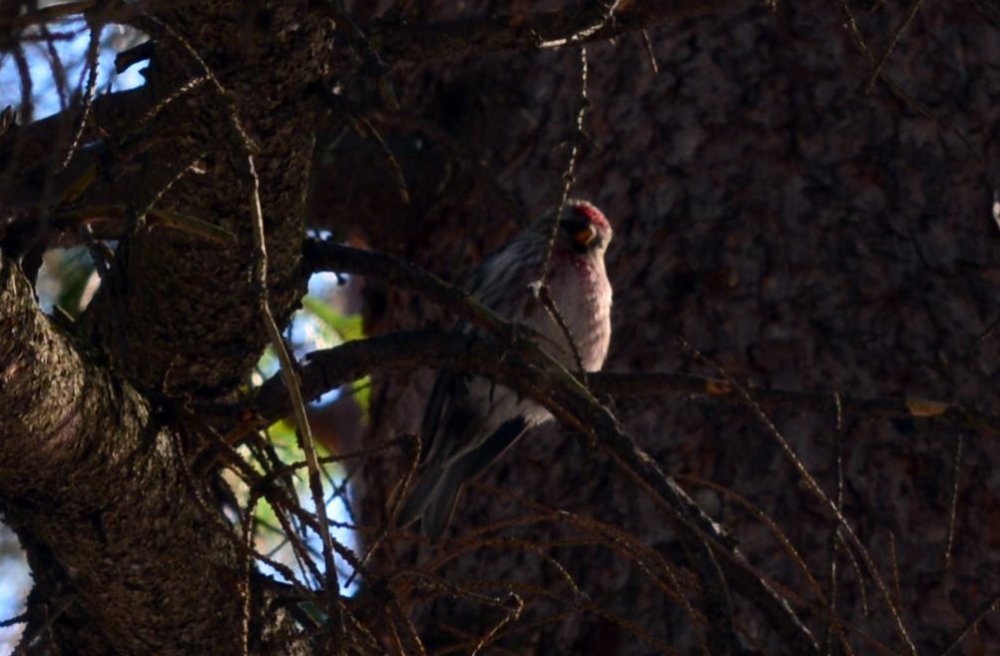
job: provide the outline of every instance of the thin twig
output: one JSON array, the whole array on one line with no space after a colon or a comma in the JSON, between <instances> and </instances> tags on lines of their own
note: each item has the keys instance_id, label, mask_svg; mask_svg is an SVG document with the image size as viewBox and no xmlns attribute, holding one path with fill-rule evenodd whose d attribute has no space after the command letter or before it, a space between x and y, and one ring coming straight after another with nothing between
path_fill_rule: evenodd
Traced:
<instances>
[{"instance_id":1,"label":"thin twig","mask_svg":"<svg viewBox=\"0 0 1000 656\"><path fill-rule=\"evenodd\" d=\"M323 99L336 111L342 114L361 137L374 140L388 165L391 173L395 180L400 198L404 205L409 205L411 198L407 183L402 168L394 154L375 125L365 116L351 110L343 99L332 92L325 86L321 86L320 90Z\"/></svg>"},{"instance_id":2,"label":"thin twig","mask_svg":"<svg viewBox=\"0 0 1000 656\"><path fill-rule=\"evenodd\" d=\"M414 435L406 435L410 444L408 463L406 471L402 479L392 494L384 522L374 537L369 543L365 553L360 562L360 567L354 569L345 582L345 587L350 586L360 572L360 568L366 565L390 530L395 526L396 519L405 499L411 483L416 476L416 472L421 461L421 440Z\"/></svg>"},{"instance_id":3,"label":"thin twig","mask_svg":"<svg viewBox=\"0 0 1000 656\"><path fill-rule=\"evenodd\" d=\"M941 654L941 656L949 656L958 648L961 643L970 633L974 631L977 625L984 620L987 615L995 612L1000 602L1000 592L993 595L981 608L977 613L956 635L949 645Z\"/></svg>"},{"instance_id":4,"label":"thin twig","mask_svg":"<svg viewBox=\"0 0 1000 656\"><path fill-rule=\"evenodd\" d=\"M888 530L889 546L889 560L895 597L895 601L898 605L902 602L901 581L898 564L896 544L896 540L894 532Z\"/></svg>"},{"instance_id":5,"label":"thin twig","mask_svg":"<svg viewBox=\"0 0 1000 656\"><path fill-rule=\"evenodd\" d=\"M586 385L587 374L584 368L582 358L575 339L568 326L562 314L551 295L547 286L541 286L538 291L539 299L552 320L556 323L570 347L575 366L581 380Z\"/></svg>"},{"instance_id":6,"label":"thin twig","mask_svg":"<svg viewBox=\"0 0 1000 656\"><path fill-rule=\"evenodd\" d=\"M21 93L19 106L20 124L25 125L32 123L34 111L33 96L33 83L29 65L21 43L17 43L16 48L12 51L20 82L20 89Z\"/></svg>"},{"instance_id":7,"label":"thin twig","mask_svg":"<svg viewBox=\"0 0 1000 656\"><path fill-rule=\"evenodd\" d=\"M380 45L380 53L390 64L401 61L456 60L505 50L547 47L572 47L588 42L611 39L619 35L711 13L753 4L752 0L673 0L669 1L614 3L615 10L612 17L607 7L598 2L582 3L589 6L578 9L562 9L507 16L488 13L481 16L427 24L390 21L375 26L369 33L369 38Z\"/></svg>"},{"instance_id":8,"label":"thin twig","mask_svg":"<svg viewBox=\"0 0 1000 656\"><path fill-rule=\"evenodd\" d=\"M25 612L9 618L8 619L0 620L0 628L6 628L18 624L26 623L28 620L28 614Z\"/></svg>"},{"instance_id":9,"label":"thin twig","mask_svg":"<svg viewBox=\"0 0 1000 656\"><path fill-rule=\"evenodd\" d=\"M233 533L231 526L221 517L216 507L211 507L203 498L203 486L197 484L200 477L205 474L193 463L190 467L181 467L180 471L185 478L193 499L210 525L242 554L262 563L281 575L303 599L314 600L317 596L305 584L301 582L289 568L252 548L248 552L246 539ZM193 417L195 424L222 453L224 462L252 489L244 513L252 512L262 495L267 499L287 535L293 533L283 509L289 505L286 499L277 494L274 486L259 486L255 484L262 476L240 457L238 453L226 444L217 433L197 418ZM180 439L174 439L173 443L177 453L184 454L183 446ZM297 544L293 542L293 549Z\"/></svg>"},{"instance_id":10,"label":"thin twig","mask_svg":"<svg viewBox=\"0 0 1000 656\"><path fill-rule=\"evenodd\" d=\"M735 388L787 457L807 488L834 517L863 562L871 579L875 584L886 606L896 625L897 632L911 654L916 655L917 651L889 589L876 567L869 553L851 525L836 504L832 501L806 467L783 435L745 387L730 377L721 366L714 364L720 375ZM694 354L700 360L713 364L692 346L684 342L686 350Z\"/></svg>"},{"instance_id":11,"label":"thin twig","mask_svg":"<svg viewBox=\"0 0 1000 656\"><path fill-rule=\"evenodd\" d=\"M961 465L964 442L964 435L960 433L956 442L952 471L952 487L948 515L948 528L946 544L944 555L944 571L947 572L951 569L952 553L955 535L955 528L961 477Z\"/></svg>"},{"instance_id":12,"label":"thin twig","mask_svg":"<svg viewBox=\"0 0 1000 656\"><path fill-rule=\"evenodd\" d=\"M537 279L528 285L563 334L570 348L578 371L585 377L584 369L578 346L560 310L548 290L545 280L558 232L558 227L564 216L575 179L575 175L580 149L580 143L584 136L584 123L589 104L588 91L588 64L586 46L581 46L580 51L581 73L581 84L578 108L569 160L563 175L563 186L559 206L552 219L551 225L547 227L547 234L544 255L537 273Z\"/></svg>"},{"instance_id":13,"label":"thin twig","mask_svg":"<svg viewBox=\"0 0 1000 656\"><path fill-rule=\"evenodd\" d=\"M963 133L958 130L954 125L938 117L924 104L920 102L904 89L901 84L883 70L877 68L876 58L867 43L859 27L847 0L840 0L841 7L845 17L845 27L852 35L859 50L873 67L878 78L883 81L892 93L920 114L933 121L958 139L966 149L969 155L980 161L985 161L983 155L979 149L975 149Z\"/></svg>"},{"instance_id":14,"label":"thin twig","mask_svg":"<svg viewBox=\"0 0 1000 656\"><path fill-rule=\"evenodd\" d=\"M834 433L834 465L836 476L835 504L838 509L843 510L844 498L843 442L842 435L844 424L844 407L842 395L835 392L834 397L836 416L836 421ZM839 524L833 527L828 542L829 559L828 576L828 611L831 617L836 617L836 612L838 589L838 559L841 542L839 538L840 528ZM832 621L827 625L826 642L826 652L828 656L832 656L833 642L833 635L836 628L841 640L841 644L847 653L850 653L849 644L837 625Z\"/></svg>"},{"instance_id":15,"label":"thin twig","mask_svg":"<svg viewBox=\"0 0 1000 656\"><path fill-rule=\"evenodd\" d=\"M544 48L556 48L579 44L584 42L606 28L613 20L615 11L616 11L621 0L614 0L606 9L606 11L597 21L590 25L588 25L565 37L540 42L537 47Z\"/></svg>"},{"instance_id":16,"label":"thin twig","mask_svg":"<svg viewBox=\"0 0 1000 656\"><path fill-rule=\"evenodd\" d=\"M659 66L655 54L652 43L647 30L642 30L641 34L650 66L654 75L657 75L659 71Z\"/></svg>"},{"instance_id":17,"label":"thin twig","mask_svg":"<svg viewBox=\"0 0 1000 656\"><path fill-rule=\"evenodd\" d=\"M524 601L520 596L510 591L505 605L507 611L476 643L470 653L470 656L475 656L480 653L504 626L518 619L524 608Z\"/></svg>"},{"instance_id":18,"label":"thin twig","mask_svg":"<svg viewBox=\"0 0 1000 656\"><path fill-rule=\"evenodd\" d=\"M75 153L79 145L92 109L95 94L99 68L100 37L102 30L102 26L95 23L90 24L90 37L85 56L88 77L82 100L83 104L79 118L67 151L62 161L57 169L57 173L65 169Z\"/></svg>"},{"instance_id":19,"label":"thin twig","mask_svg":"<svg viewBox=\"0 0 1000 656\"><path fill-rule=\"evenodd\" d=\"M240 637L242 654L246 656L249 652L249 641L252 606L251 579L254 560L251 555L254 551L254 529L255 505L248 504L248 508L243 512L241 517L245 550L242 556L243 566L242 579L239 592L242 597Z\"/></svg>"},{"instance_id":20,"label":"thin twig","mask_svg":"<svg viewBox=\"0 0 1000 656\"><path fill-rule=\"evenodd\" d=\"M924 0L914 0L906 17L903 22L895 33L892 40L874 67L866 88L866 94L870 94L879 78L882 74L883 68L889 57L898 44L903 34L911 24L922 6Z\"/></svg>"},{"instance_id":21,"label":"thin twig","mask_svg":"<svg viewBox=\"0 0 1000 656\"><path fill-rule=\"evenodd\" d=\"M547 227L545 251L537 273L537 285L543 285L546 274L554 247L559 225L563 218L575 180L575 175L581 143L584 136L584 124L589 106L588 87L588 64L586 47L581 46L580 51L581 73L581 85L576 118L569 159L563 174L563 184L559 205L552 219L551 225Z\"/></svg>"},{"instance_id":22,"label":"thin twig","mask_svg":"<svg viewBox=\"0 0 1000 656\"><path fill-rule=\"evenodd\" d=\"M40 28L40 32L45 38L45 45L50 67L52 70L52 75L60 102L60 112L65 111L69 104L69 96L67 86L67 78L60 54L55 46L55 42L51 37L51 33L47 25L43 24Z\"/></svg>"},{"instance_id":23,"label":"thin twig","mask_svg":"<svg viewBox=\"0 0 1000 656\"><path fill-rule=\"evenodd\" d=\"M136 132L140 130L154 119L168 106L184 95L196 89L211 79L209 75L203 75L186 81L151 108L133 124L132 131Z\"/></svg>"},{"instance_id":24,"label":"thin twig","mask_svg":"<svg viewBox=\"0 0 1000 656\"><path fill-rule=\"evenodd\" d=\"M361 60L363 68L362 72L373 78L384 105L391 111L398 111L400 107L398 99L388 74L387 68L381 56L366 32L346 9L343 0L327 0L323 8L330 13L335 20L338 27L346 27L351 48L355 55Z\"/></svg>"},{"instance_id":25,"label":"thin twig","mask_svg":"<svg viewBox=\"0 0 1000 656\"><path fill-rule=\"evenodd\" d=\"M75 603L79 601L77 592L64 592L60 595L52 597L46 600L45 611L46 615L43 623L35 628L30 634L26 631L21 637L19 644L11 656L27 656L29 652L29 647L34 645L41 636L49 632L59 618ZM25 629L31 629L30 625Z\"/></svg>"},{"instance_id":26,"label":"thin twig","mask_svg":"<svg viewBox=\"0 0 1000 656\"><path fill-rule=\"evenodd\" d=\"M196 166L200 156L192 158L188 165L182 167L172 175L170 179L154 193L152 197L136 214L140 219L145 220L146 215L154 211L155 207L167 192L182 178Z\"/></svg>"}]
</instances>

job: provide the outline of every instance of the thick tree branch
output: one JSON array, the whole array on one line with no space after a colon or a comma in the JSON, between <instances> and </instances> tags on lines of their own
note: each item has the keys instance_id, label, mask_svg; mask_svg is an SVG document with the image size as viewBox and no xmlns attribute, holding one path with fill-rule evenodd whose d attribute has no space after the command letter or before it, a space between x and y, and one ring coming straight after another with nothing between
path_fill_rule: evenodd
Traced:
<instances>
[{"instance_id":1,"label":"thick tree branch","mask_svg":"<svg viewBox=\"0 0 1000 656\"><path fill-rule=\"evenodd\" d=\"M506 343L513 339L518 328L496 316L463 291L421 268L389 255L342 246L328 241L308 240L305 244L305 266L314 271L331 271L377 278L390 285L413 289L429 300L470 321ZM823 412L836 412L838 404L842 412L875 418L904 418L945 420L971 429L1000 433L1000 417L953 403L917 398L857 398L834 390L815 392L755 388L750 392L757 401L768 407L782 407ZM744 399L726 380L714 377L667 373L623 373L602 372L588 375L588 383L593 393L614 396L639 396L670 393L703 395L729 404L744 405ZM303 393L312 398L333 388L316 389L305 387ZM338 385L360 378L372 370L366 368L354 378L341 380ZM275 420L283 416L264 413L264 417ZM401 361L401 368L412 368L412 362ZM431 362L423 362L425 366L437 366Z\"/></svg>"},{"instance_id":2,"label":"thick tree branch","mask_svg":"<svg viewBox=\"0 0 1000 656\"><path fill-rule=\"evenodd\" d=\"M414 331L397 333L348 343L334 349L314 352L306 357L301 366L303 396L311 399L377 371L409 371L423 367L446 368L451 361L464 353L464 344L451 335L434 331ZM755 388L750 393L764 407L794 409L835 414L840 403L840 412L867 418L903 418L941 420L975 430L1000 434L1000 417L955 404L922 399L860 398L833 392L812 392ZM699 396L730 405L746 405L742 397L725 379L687 374L598 372L587 375L588 386L595 395L617 397L668 395ZM276 377L261 387L252 404L253 412L259 419L254 427L264 427L288 415L291 410L285 390Z\"/></svg>"},{"instance_id":3,"label":"thick tree branch","mask_svg":"<svg viewBox=\"0 0 1000 656\"><path fill-rule=\"evenodd\" d=\"M617 12L607 21L607 8L600 2L589 3L588 8L505 16L490 16L439 23L406 25L398 24L377 25L370 33L370 38L384 58L391 61L455 60L497 51L541 47L546 44L559 45L605 40L626 33L639 31L687 18L750 5L751 0L636 0Z\"/></svg>"},{"instance_id":4,"label":"thick tree branch","mask_svg":"<svg viewBox=\"0 0 1000 656\"><path fill-rule=\"evenodd\" d=\"M245 255L253 243L252 213L242 142L234 143L232 126L236 116L253 146L268 258L268 298L277 324L283 325L304 293L298 236L302 234L317 102L302 91L310 80L322 77L323 67L311 50L328 40L329 25L319 18L308 19L303 3L279 3L269 18L269 38L238 42L226 37L227 23L185 8L156 4L143 17L143 28L158 40L148 86L155 95L150 105L158 111L142 130L151 135L171 134L169 139L158 139L140 159L134 180L147 182L129 186L140 191L132 206L138 218L121 241L113 268L81 320L90 338L106 350L128 378L145 389L160 390L170 396L224 394L236 386L258 357L268 339L256 313L257 290L250 274L253 260ZM142 220L148 209L163 210L211 224L236 238L225 246L177 230L150 230ZM227 66L223 62L248 58L277 62L263 69ZM178 99L177 94L206 77L210 81Z\"/></svg>"},{"instance_id":5,"label":"thick tree branch","mask_svg":"<svg viewBox=\"0 0 1000 656\"><path fill-rule=\"evenodd\" d=\"M368 276L382 280L385 284L417 290L429 300L443 305L492 335L508 340L512 339L516 327L500 318L461 289L444 281L422 268L390 255L343 246L330 241L310 239L304 243L304 266L311 272L326 271Z\"/></svg>"},{"instance_id":6,"label":"thick tree branch","mask_svg":"<svg viewBox=\"0 0 1000 656\"><path fill-rule=\"evenodd\" d=\"M52 482L50 476L57 476L68 463L64 460L69 454L67 447L75 441L81 428L84 381L84 368L82 360L67 338L55 329L37 307L31 287L14 262L0 250L0 386L0 496L26 488L35 494Z\"/></svg>"},{"instance_id":7,"label":"thick tree branch","mask_svg":"<svg viewBox=\"0 0 1000 656\"><path fill-rule=\"evenodd\" d=\"M137 391L83 355L74 341L52 325L35 304L30 284L10 259L0 252L0 510L25 547L35 580L26 636L35 637L43 624L59 644L72 645L76 653L219 653L218 644L239 645L239 594L238 557L226 523L208 510L208 504L193 487L179 436Z\"/></svg>"},{"instance_id":8,"label":"thick tree branch","mask_svg":"<svg viewBox=\"0 0 1000 656\"><path fill-rule=\"evenodd\" d=\"M31 124L12 128L0 140L0 205L7 213L49 208L90 167L94 165L107 153L107 149L90 149L78 151L68 167L57 174L61 158L67 154L74 124L79 120L82 108L75 107ZM92 103L89 120L81 137L84 142L111 133L116 134L139 118L149 108L150 92L146 87L132 90L100 95ZM88 198L93 205L102 199ZM113 156L105 164L115 164ZM115 200L121 202L120 193ZM99 172L106 174L106 169Z\"/></svg>"},{"instance_id":9,"label":"thick tree branch","mask_svg":"<svg viewBox=\"0 0 1000 656\"><path fill-rule=\"evenodd\" d=\"M868 418L902 418L942 420L971 429L991 433L1000 433L1000 416L954 403L913 397L903 398L861 398L844 394L836 390L816 392L760 388L752 388L748 391L754 399L765 407L797 409L816 412L853 414ZM625 373L603 372L587 377L591 388L597 394L605 394L616 397L668 394L701 395L726 404L746 405L742 395L728 381L716 377L666 373Z\"/></svg>"},{"instance_id":10,"label":"thick tree branch","mask_svg":"<svg viewBox=\"0 0 1000 656\"><path fill-rule=\"evenodd\" d=\"M621 34L646 29L692 16L749 5L751 0L649 0L622 4L626 7L610 14L601 3L593 3L589 8L509 16L492 16L429 24L408 24L390 23L372 26L369 40L387 58L397 61L424 61L428 59L457 59L501 50L536 48L544 44L577 43L608 39ZM36 210L45 210L62 197L63 192L100 159L103 166L116 160L102 148L78 154L71 166L56 179L42 181L51 174L53 161L63 152L80 110L76 108L19 129L0 144L0 203L7 208L32 210L19 220L20 226L8 229L20 241L52 246L74 228L73 216L52 221L39 217ZM142 89L99 96L93 103L93 120L82 125L84 138L118 133L148 108L151 100L149 89ZM112 188L87 196L87 206L91 209L121 201L121 189L148 185L148 180L118 180ZM128 227L125 222L110 217L101 223L106 229L103 238L120 238ZM332 58L332 67L342 66L351 60L341 52ZM83 2L60 7L60 11L87 9L92 3Z\"/></svg>"}]
</instances>

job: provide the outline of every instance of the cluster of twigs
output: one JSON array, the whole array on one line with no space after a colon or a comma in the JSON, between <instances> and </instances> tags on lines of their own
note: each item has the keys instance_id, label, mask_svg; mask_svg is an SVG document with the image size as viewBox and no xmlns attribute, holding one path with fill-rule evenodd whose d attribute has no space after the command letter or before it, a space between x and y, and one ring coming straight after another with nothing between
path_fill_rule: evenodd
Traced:
<instances>
[{"instance_id":1,"label":"cluster of twigs","mask_svg":"<svg viewBox=\"0 0 1000 656\"><path fill-rule=\"evenodd\" d=\"M550 507L493 488L474 487L475 494L519 510L503 521L491 522L434 547L427 559L390 573L367 567L365 563L383 561L376 552L420 541L413 533L392 525L391 499L382 525L358 524L364 556L353 557L351 574L376 590L380 611L391 615L397 653L411 653L423 635L391 610L401 608L417 614L431 600L461 600L494 609L498 616L477 635L455 626L438 628L453 636L456 652L474 651L571 616L599 616L659 653L675 653L669 640L655 629L594 600L556 555L572 548L604 550L631 568L688 617L707 650L733 649L749 632L731 597L751 599L786 646L795 645L795 653L825 653L820 635L837 642L846 654L858 636L870 647L896 654L899 648L860 631L836 613L836 589L826 588L824 572L815 570L775 519L733 490L692 478L685 487L670 479L619 429L602 404L583 391L565 371L561 373L516 330L490 314L460 290L403 261L326 242L308 242L305 253L312 269L331 269L380 278L410 288L476 323L491 336L458 338L435 331L401 332L311 353L299 368L303 398L311 398L377 369L383 373L429 366L488 375L543 403L586 441L594 440L618 461L623 475L636 481L647 496L664 510L689 560L687 566L677 563L674 548L655 548L636 534L580 514ZM872 584L905 654L916 651L891 584L841 509L842 497L828 498L759 403L787 404L791 399L826 399L827 406L815 405L813 410L836 417L839 426L847 415L907 416L917 421L966 422L993 433L996 419L945 403L856 399L833 393L812 395L764 390L749 391L722 371L720 377L592 375L591 385L613 395L698 394L706 398L734 398L754 414L785 452L806 489L830 510L829 519L839 549L853 565L853 575ZM737 542L690 501L683 488L688 486L713 488L768 529L807 584L806 591L795 593L747 563ZM524 552L556 575L559 585L548 589L530 578L511 580L478 579L459 583L449 577L449 564L469 554ZM395 457L407 462L395 500L416 474L416 440L404 437L370 450L342 456L356 463ZM238 430L256 429L289 412L287 392L281 379L269 380L255 397L253 419ZM345 601L348 616L372 614L373 598L364 594L356 601ZM384 648L385 635L371 627L357 635L377 636ZM719 627L728 628L730 644L718 643ZM716 570L697 560L698 547ZM724 605L712 606L713 593Z\"/></svg>"}]
</instances>

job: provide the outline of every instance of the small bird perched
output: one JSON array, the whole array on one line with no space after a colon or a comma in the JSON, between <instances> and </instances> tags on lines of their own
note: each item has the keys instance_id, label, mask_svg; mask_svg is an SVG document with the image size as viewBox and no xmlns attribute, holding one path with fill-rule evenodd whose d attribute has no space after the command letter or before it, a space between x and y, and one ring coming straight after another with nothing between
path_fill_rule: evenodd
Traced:
<instances>
[{"instance_id":1,"label":"small bird perched","mask_svg":"<svg viewBox=\"0 0 1000 656\"><path fill-rule=\"evenodd\" d=\"M422 431L424 466L420 481L401 511L400 525L404 526L420 518L422 532L432 538L440 537L450 521L462 486L482 472L528 429L553 419L549 411L484 377L442 372L436 380L424 415ZM551 296L570 333L585 371L598 371L606 360L611 334L610 312L612 300L612 289L605 270L604 255L613 234L609 222L601 211L587 201L569 200L560 221L544 279ZM541 303L533 286L542 266L552 223L551 215L529 226L479 265L465 287L469 293L500 316L528 326L541 335L540 346L571 371L578 367L572 346L567 343L565 332ZM455 330L466 333L471 327L461 323Z\"/></svg>"}]
</instances>

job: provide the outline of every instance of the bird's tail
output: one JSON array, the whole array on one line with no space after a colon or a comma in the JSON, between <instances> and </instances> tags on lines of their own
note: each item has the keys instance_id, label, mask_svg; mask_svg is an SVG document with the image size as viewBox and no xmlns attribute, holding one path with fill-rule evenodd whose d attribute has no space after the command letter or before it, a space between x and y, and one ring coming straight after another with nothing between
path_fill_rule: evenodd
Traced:
<instances>
[{"instance_id":1,"label":"bird's tail","mask_svg":"<svg viewBox=\"0 0 1000 656\"><path fill-rule=\"evenodd\" d=\"M457 500L464 484L474 479L504 452L527 428L528 424L524 416L519 415L504 422L485 440L478 442L461 454L446 461L429 464L400 514L399 526L405 526L421 518L421 533L435 541L443 534L454 513Z\"/></svg>"},{"instance_id":2,"label":"bird's tail","mask_svg":"<svg viewBox=\"0 0 1000 656\"><path fill-rule=\"evenodd\" d=\"M409 497L400 513L399 526L406 526L419 519L421 520L421 532L430 539L437 540L443 534L453 515L464 481L463 472L456 472L455 468L443 467L435 467L433 471L426 471L420 481Z\"/></svg>"}]
</instances>

